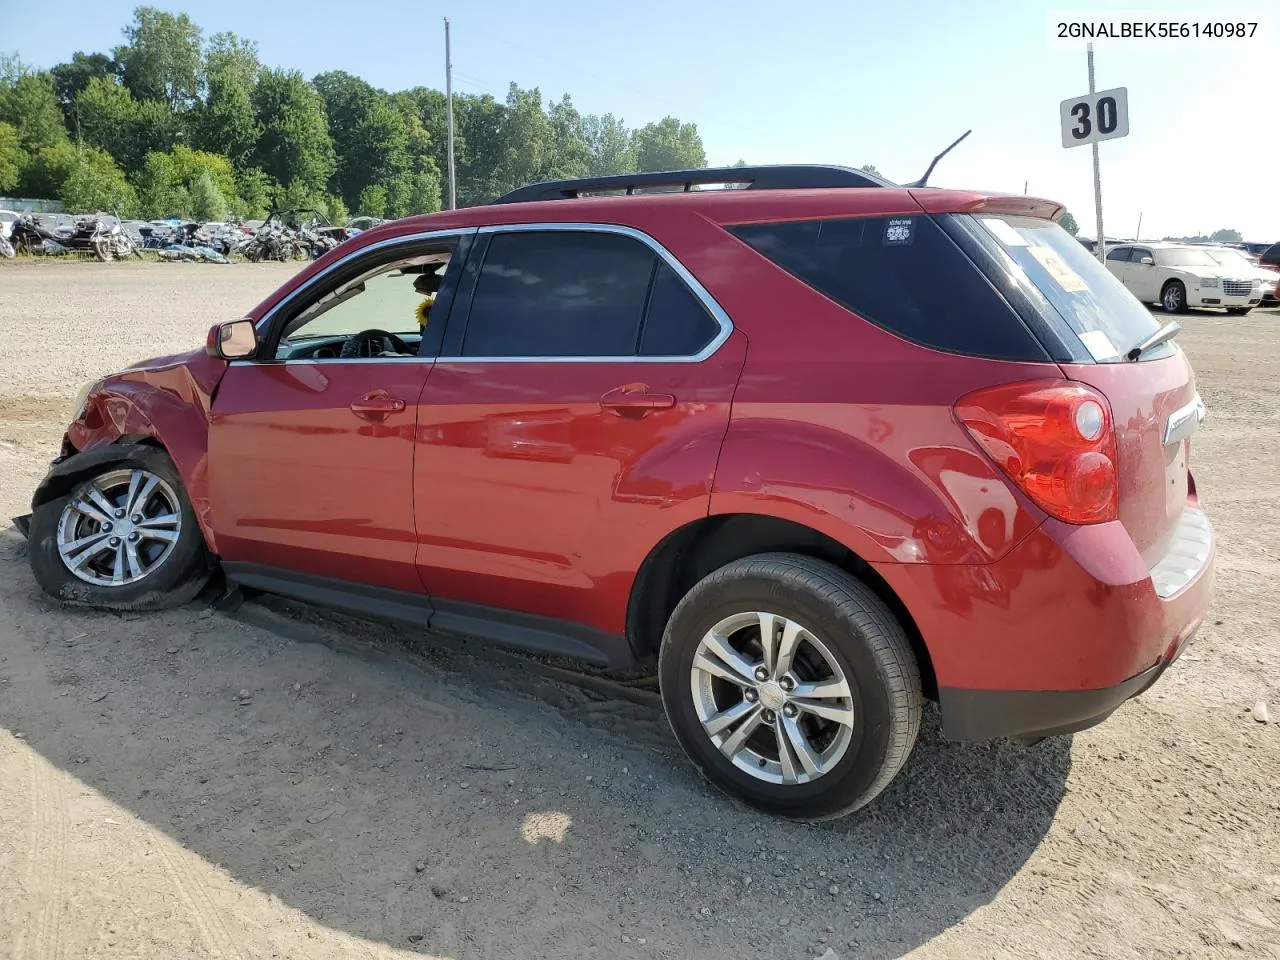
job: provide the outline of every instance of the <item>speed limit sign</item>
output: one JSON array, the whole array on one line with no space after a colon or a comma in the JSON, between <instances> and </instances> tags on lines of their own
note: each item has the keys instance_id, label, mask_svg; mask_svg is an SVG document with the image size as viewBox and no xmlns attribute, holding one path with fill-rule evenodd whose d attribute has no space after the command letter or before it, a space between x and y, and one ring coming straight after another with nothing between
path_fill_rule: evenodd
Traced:
<instances>
[{"instance_id":1,"label":"speed limit sign","mask_svg":"<svg viewBox=\"0 0 1280 960\"><path fill-rule=\"evenodd\" d=\"M1127 136L1129 132L1129 122L1127 104L1127 88L1121 87L1063 100L1060 105L1061 132L1063 147L1069 148Z\"/></svg>"}]
</instances>

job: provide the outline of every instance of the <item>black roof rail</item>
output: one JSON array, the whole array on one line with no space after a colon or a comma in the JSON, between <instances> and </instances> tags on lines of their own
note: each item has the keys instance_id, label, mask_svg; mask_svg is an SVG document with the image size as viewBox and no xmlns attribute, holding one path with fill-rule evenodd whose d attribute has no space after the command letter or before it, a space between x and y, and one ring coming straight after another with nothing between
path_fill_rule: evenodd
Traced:
<instances>
[{"instance_id":1,"label":"black roof rail","mask_svg":"<svg viewBox=\"0 0 1280 960\"><path fill-rule=\"evenodd\" d=\"M677 187L688 193L695 185L727 183L746 184L741 189L803 189L857 187L890 187L896 185L875 175L848 167L800 164L731 167L628 174L543 182L518 188L490 202L494 204L577 198L582 194L609 191L623 191L629 196L642 188Z\"/></svg>"}]
</instances>

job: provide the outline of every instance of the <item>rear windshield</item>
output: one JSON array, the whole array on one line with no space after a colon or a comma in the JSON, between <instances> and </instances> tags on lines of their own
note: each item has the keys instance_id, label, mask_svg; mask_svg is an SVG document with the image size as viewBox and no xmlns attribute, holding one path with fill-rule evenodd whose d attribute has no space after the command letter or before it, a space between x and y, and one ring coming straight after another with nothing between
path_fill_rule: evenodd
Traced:
<instances>
[{"instance_id":1,"label":"rear windshield","mask_svg":"<svg viewBox=\"0 0 1280 960\"><path fill-rule=\"evenodd\" d=\"M1161 325L1151 314L1097 258L1056 223L1028 217L983 215L976 218L1000 247L1017 265L1030 283L1039 291L1097 362L1120 362L1124 353L1157 331ZM1170 347L1163 350L1151 350L1144 358L1154 359L1171 351Z\"/></svg>"}]
</instances>

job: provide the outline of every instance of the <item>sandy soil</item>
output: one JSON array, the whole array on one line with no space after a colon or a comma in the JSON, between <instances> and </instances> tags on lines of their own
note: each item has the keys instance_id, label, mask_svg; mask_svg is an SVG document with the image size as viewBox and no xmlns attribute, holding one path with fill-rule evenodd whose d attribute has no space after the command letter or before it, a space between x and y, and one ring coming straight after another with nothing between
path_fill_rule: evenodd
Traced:
<instances>
[{"instance_id":1,"label":"sandy soil","mask_svg":"<svg viewBox=\"0 0 1280 960\"><path fill-rule=\"evenodd\" d=\"M1152 691L1094 730L1024 748L1005 743L964 747L941 740L933 715L905 772L872 808L838 823L805 828L746 811L701 784L669 735L653 689L565 679L548 666L471 643L353 620L286 603L249 603L230 616L199 605L160 616L118 616L63 609L37 593L16 530L0 528L0 958L508 957L627 958L861 957L1280 958L1280 479L1280 314L1258 311L1246 319L1190 315L1180 339L1194 362L1211 415L1192 452L1198 482L1221 539L1216 607L1195 645ZM234 316L258 301L293 269L276 265L0 264L0 517L20 514L54 451L75 386L130 360L200 343L210 321ZM1268 700L1273 722L1257 723L1249 708Z\"/></svg>"}]
</instances>

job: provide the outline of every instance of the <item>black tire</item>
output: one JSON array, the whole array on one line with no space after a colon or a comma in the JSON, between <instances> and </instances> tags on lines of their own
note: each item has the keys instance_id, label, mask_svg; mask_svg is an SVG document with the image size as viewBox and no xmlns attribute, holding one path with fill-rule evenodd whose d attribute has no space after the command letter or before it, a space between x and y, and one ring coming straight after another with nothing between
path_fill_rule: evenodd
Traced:
<instances>
[{"instance_id":1,"label":"black tire","mask_svg":"<svg viewBox=\"0 0 1280 960\"><path fill-rule=\"evenodd\" d=\"M53 499L34 509L28 539L28 558L35 580L48 595L65 602L99 608L134 611L171 609L188 603L198 595L211 576L213 563L179 473L168 455L162 449L136 444L120 459L101 464L80 478L68 494ZM100 586L83 581L69 570L59 553L57 541L58 526L64 507L94 479L110 472L129 468L145 469L166 481L178 498L181 512L181 528L171 550L154 569L135 583L118 586Z\"/></svg>"},{"instance_id":2,"label":"black tire","mask_svg":"<svg viewBox=\"0 0 1280 960\"><path fill-rule=\"evenodd\" d=\"M919 668L903 628L885 604L868 587L834 565L802 555L775 552L741 559L718 569L696 584L676 607L664 634L658 662L662 696L670 726L685 752L708 780L729 794L767 812L802 821L819 821L847 815L874 800L901 770L914 746L921 722L922 698ZM714 625L738 612L764 610L800 623L819 637L848 679L855 720L849 748L828 772L810 781L792 784L769 783L741 770L723 754L703 728L695 706L691 671L700 640Z\"/></svg>"},{"instance_id":3,"label":"black tire","mask_svg":"<svg viewBox=\"0 0 1280 960\"><path fill-rule=\"evenodd\" d=\"M1244 316L1250 313L1252 307L1230 307L1226 309L1227 314L1237 316Z\"/></svg>"},{"instance_id":4,"label":"black tire","mask_svg":"<svg viewBox=\"0 0 1280 960\"><path fill-rule=\"evenodd\" d=\"M1181 281L1171 280L1164 285L1161 292L1161 304L1165 312L1183 314L1188 311L1187 297L1185 285Z\"/></svg>"}]
</instances>

